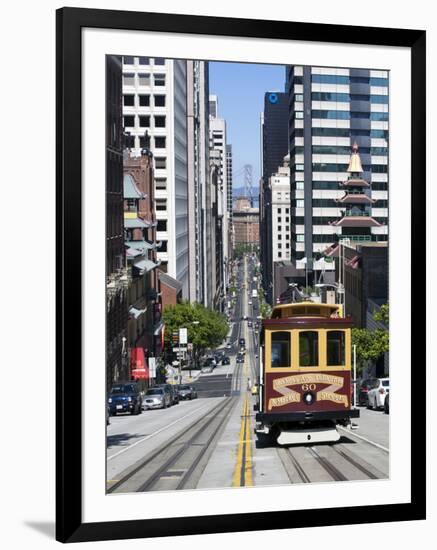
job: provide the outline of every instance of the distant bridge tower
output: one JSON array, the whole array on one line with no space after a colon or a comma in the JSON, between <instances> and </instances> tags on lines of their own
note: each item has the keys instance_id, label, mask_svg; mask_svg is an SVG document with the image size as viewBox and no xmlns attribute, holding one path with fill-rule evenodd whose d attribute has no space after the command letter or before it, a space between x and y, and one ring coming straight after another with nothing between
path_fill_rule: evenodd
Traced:
<instances>
[{"instance_id":1,"label":"distant bridge tower","mask_svg":"<svg viewBox=\"0 0 437 550\"><path fill-rule=\"evenodd\" d=\"M253 197L252 193L253 191L252 187L253 175L253 169L252 165L248 164L247 163L244 167L244 177L245 195L250 201L251 207L253 207Z\"/></svg>"}]
</instances>

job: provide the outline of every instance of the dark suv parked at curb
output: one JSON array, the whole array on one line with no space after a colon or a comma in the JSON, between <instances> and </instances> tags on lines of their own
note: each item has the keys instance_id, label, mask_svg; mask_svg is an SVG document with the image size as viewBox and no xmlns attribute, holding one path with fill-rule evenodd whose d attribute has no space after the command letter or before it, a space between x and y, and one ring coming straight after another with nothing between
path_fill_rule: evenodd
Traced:
<instances>
[{"instance_id":1,"label":"dark suv parked at curb","mask_svg":"<svg viewBox=\"0 0 437 550\"><path fill-rule=\"evenodd\" d=\"M112 387L108 399L109 411L110 415L115 415L118 413L124 413L128 412L131 414L140 414L142 411L142 396L140 392L140 388L138 384L134 382L127 382L123 383L118 383Z\"/></svg>"}]
</instances>

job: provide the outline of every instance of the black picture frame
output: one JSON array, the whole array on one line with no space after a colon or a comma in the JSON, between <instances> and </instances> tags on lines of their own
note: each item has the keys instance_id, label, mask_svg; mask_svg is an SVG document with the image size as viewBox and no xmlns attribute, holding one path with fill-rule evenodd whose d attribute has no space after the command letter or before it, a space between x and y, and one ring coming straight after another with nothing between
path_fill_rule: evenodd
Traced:
<instances>
[{"instance_id":1,"label":"black picture frame","mask_svg":"<svg viewBox=\"0 0 437 550\"><path fill-rule=\"evenodd\" d=\"M425 316L424 276L425 254L425 122L426 32L421 30L363 27L280 21L270 21L91 9L61 8L56 13L57 83L57 321L56 442L56 539L62 542L71 542L152 537L334 525L400 521L426 519L426 464L425 333L423 329ZM82 523L82 488L81 378L82 328L81 244L82 234L81 205L81 77L82 59L81 32L83 28L119 29L277 39L402 47L411 49L411 61L412 217L412 289L421 288L420 299L412 300L411 362L415 369L410 388L411 408L411 499L410 503L311 510L282 511L228 515Z\"/></svg>"}]
</instances>

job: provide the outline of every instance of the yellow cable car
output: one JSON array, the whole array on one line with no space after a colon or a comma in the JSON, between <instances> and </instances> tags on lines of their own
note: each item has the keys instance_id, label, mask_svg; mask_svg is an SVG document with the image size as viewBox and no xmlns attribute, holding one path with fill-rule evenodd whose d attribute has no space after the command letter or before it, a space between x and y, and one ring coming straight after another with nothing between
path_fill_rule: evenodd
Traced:
<instances>
[{"instance_id":1,"label":"yellow cable car","mask_svg":"<svg viewBox=\"0 0 437 550\"><path fill-rule=\"evenodd\" d=\"M305 302L276 305L273 309L271 318L263 321L261 334L260 367L260 385L258 397L255 432L261 437L266 434L275 437L280 445L336 441L340 438L336 428L338 424L351 427L351 418L359 418L359 410L351 407L352 388L351 379L351 338L352 318L343 316L342 305Z\"/></svg>"}]
</instances>

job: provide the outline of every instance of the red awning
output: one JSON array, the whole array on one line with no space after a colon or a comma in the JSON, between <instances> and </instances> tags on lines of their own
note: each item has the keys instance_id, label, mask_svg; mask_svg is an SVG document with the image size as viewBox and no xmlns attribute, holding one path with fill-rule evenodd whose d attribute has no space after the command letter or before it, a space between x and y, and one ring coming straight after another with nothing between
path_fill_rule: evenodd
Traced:
<instances>
[{"instance_id":1,"label":"red awning","mask_svg":"<svg viewBox=\"0 0 437 550\"><path fill-rule=\"evenodd\" d=\"M131 379L149 379L149 371L148 367L144 353L144 349L140 347L131 349L131 360L130 364L131 372Z\"/></svg>"}]
</instances>

